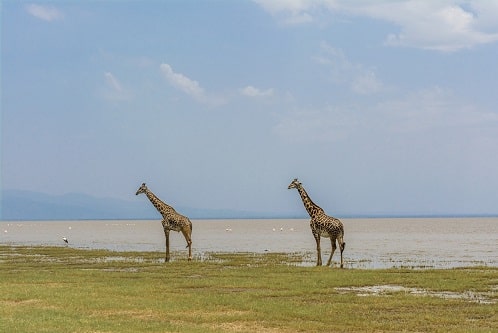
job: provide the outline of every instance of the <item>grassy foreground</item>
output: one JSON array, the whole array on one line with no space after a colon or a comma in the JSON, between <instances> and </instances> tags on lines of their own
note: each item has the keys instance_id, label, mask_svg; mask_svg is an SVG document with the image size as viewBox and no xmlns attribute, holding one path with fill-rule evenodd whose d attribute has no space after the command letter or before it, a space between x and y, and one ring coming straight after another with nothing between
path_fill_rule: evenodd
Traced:
<instances>
[{"instance_id":1,"label":"grassy foreground","mask_svg":"<svg viewBox=\"0 0 498 333\"><path fill-rule=\"evenodd\" d=\"M396 332L405 331L428 332L498 332L498 268L468 268L445 270L357 270L320 267L302 267L291 264L302 261L299 255L277 254L211 254L202 260L183 261L184 253L172 255L177 260L166 264L161 262L164 254L153 252L116 252L72 249L61 247L20 247L0 246L0 332L280 332L379 331Z\"/></svg>"}]
</instances>

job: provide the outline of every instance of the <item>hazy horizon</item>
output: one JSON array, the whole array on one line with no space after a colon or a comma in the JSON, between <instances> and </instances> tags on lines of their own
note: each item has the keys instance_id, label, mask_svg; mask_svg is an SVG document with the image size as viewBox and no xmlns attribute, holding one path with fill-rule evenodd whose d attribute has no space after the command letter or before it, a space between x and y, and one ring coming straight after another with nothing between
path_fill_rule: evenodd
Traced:
<instances>
[{"instance_id":1,"label":"hazy horizon","mask_svg":"<svg viewBox=\"0 0 498 333\"><path fill-rule=\"evenodd\" d=\"M79 193L73 193L53 196L38 192L5 190L0 204L0 221L64 221L109 220L157 220L161 218L156 209L151 205L139 200L126 200L96 197ZM214 219L235 220L282 219L310 219L304 207L295 207L296 211L278 212L274 211L228 210L218 209L214 207L206 209L200 209L196 207L176 206L176 210L180 213L196 220L210 220ZM498 214L463 214L457 214L450 212L436 214L417 212L419 213L399 212L353 212L340 211L326 212L328 214L343 219L368 218L372 219L383 218L427 218L496 217Z\"/></svg>"}]
</instances>

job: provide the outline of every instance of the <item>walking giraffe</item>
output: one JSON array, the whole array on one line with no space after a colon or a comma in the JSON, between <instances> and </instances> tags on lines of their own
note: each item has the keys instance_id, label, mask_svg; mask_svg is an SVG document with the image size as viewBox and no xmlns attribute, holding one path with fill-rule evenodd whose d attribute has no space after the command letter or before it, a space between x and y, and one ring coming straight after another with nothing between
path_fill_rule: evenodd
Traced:
<instances>
[{"instance_id":1,"label":"walking giraffe","mask_svg":"<svg viewBox=\"0 0 498 333\"><path fill-rule=\"evenodd\" d=\"M169 262L170 258L169 239L169 234L171 230L178 232L181 231L187 242L187 246L189 250L188 260L192 260L192 248L191 250L192 243L191 239L192 229L192 224L188 217L182 215L176 212L174 208L161 201L153 192L148 189L144 182L137 191L136 195L143 193L145 193L147 197L162 216L163 218L161 222L164 230L166 241L166 247L165 262Z\"/></svg>"},{"instance_id":2,"label":"walking giraffe","mask_svg":"<svg viewBox=\"0 0 498 333\"><path fill-rule=\"evenodd\" d=\"M327 263L328 267L331 263L332 257L337 247L336 244L336 239L339 245L341 258L340 267L343 268L343 252L345 247L345 243L343 239L344 235L344 230L342 222L338 219L325 214L324 210L313 202L297 178L292 181L288 187L288 189L297 189L301 197L304 206L311 218L310 225L313 235L316 241L317 251L317 267L322 265L320 242L320 237L330 238L332 247L331 253Z\"/></svg>"}]
</instances>

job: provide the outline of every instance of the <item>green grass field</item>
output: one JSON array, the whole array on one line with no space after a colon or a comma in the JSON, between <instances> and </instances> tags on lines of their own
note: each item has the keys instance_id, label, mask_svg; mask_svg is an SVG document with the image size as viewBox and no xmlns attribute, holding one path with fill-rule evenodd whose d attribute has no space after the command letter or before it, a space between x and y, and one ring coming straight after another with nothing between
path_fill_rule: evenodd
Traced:
<instances>
[{"instance_id":1,"label":"green grass field","mask_svg":"<svg viewBox=\"0 0 498 333\"><path fill-rule=\"evenodd\" d=\"M486 267L439 270L420 270L398 269L381 270L343 269L323 267L303 267L296 264L303 260L298 254L282 254L212 253L202 260L184 261L182 255L173 253L174 262L162 263L163 252L115 252L54 247L20 247L0 246L0 332L311 332L350 331L357 332L498 332L498 267Z\"/></svg>"}]
</instances>

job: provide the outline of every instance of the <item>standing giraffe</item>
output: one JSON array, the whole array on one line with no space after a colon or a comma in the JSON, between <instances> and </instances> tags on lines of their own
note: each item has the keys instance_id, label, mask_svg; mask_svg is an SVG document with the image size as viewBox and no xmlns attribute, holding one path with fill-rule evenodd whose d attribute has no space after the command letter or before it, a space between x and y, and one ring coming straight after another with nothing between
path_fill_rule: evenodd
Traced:
<instances>
[{"instance_id":1,"label":"standing giraffe","mask_svg":"<svg viewBox=\"0 0 498 333\"><path fill-rule=\"evenodd\" d=\"M345 247L345 243L343 239L344 235L344 230L342 222L339 219L326 215L323 209L314 203L308 195L300 182L299 182L297 178L292 181L288 187L288 189L296 188L300 195L304 206L311 218L310 225L313 235L316 241L317 251L317 267L322 265L320 242L320 237L330 238L332 247L331 253L327 263L328 267L331 263L332 257L336 249L336 239L340 248L341 260L340 267L343 268L343 252Z\"/></svg>"},{"instance_id":2,"label":"standing giraffe","mask_svg":"<svg viewBox=\"0 0 498 333\"><path fill-rule=\"evenodd\" d=\"M165 262L169 262L170 257L169 240L169 234L171 230L178 232L181 231L187 242L187 246L189 249L189 255L188 260L192 260L192 252L191 247L192 243L191 238L192 228L192 224L188 217L182 215L176 212L174 208L166 204L162 201L152 192L148 188L144 182L137 191L136 195L143 193L145 193L147 197L162 216L163 218L161 222L162 223L166 239L166 247Z\"/></svg>"}]
</instances>

